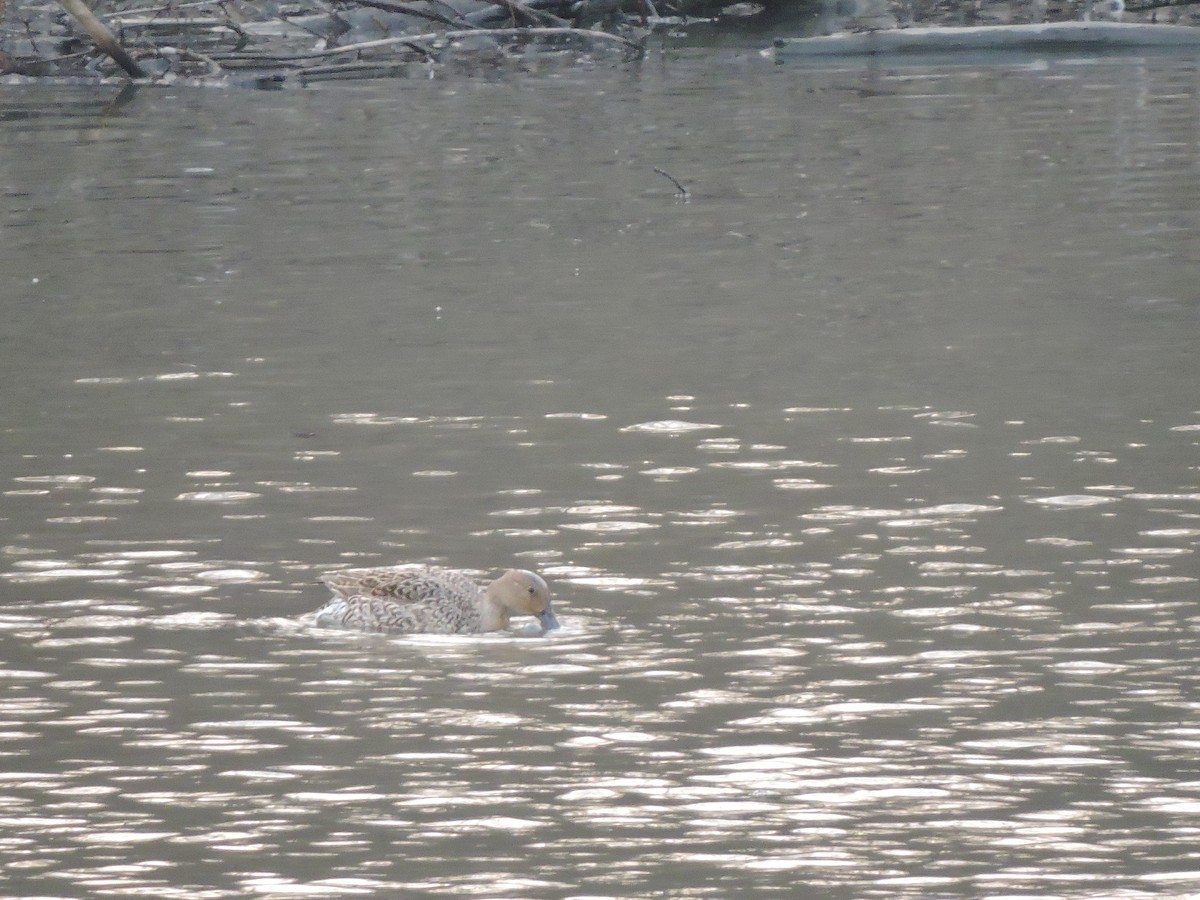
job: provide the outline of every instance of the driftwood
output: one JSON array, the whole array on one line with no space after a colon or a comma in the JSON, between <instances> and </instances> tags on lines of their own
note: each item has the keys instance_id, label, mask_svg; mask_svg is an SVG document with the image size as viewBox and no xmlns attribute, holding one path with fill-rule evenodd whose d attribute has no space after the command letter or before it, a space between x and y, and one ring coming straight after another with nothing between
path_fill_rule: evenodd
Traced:
<instances>
[{"instance_id":1,"label":"driftwood","mask_svg":"<svg viewBox=\"0 0 1200 900\"><path fill-rule=\"evenodd\" d=\"M133 78L145 78L149 75L126 50L120 45L111 31L99 20L82 0L59 0L60 5L75 18L101 49Z\"/></svg>"},{"instance_id":2,"label":"driftwood","mask_svg":"<svg viewBox=\"0 0 1200 900\"><path fill-rule=\"evenodd\" d=\"M1200 29L1185 26L1105 22L1064 22L1041 24L896 29L777 41L776 54L783 58L805 58L873 55L971 53L986 51L1047 52L1098 52L1137 49L1181 49L1200 53Z\"/></svg>"},{"instance_id":3,"label":"driftwood","mask_svg":"<svg viewBox=\"0 0 1200 900\"><path fill-rule=\"evenodd\" d=\"M382 11L406 15L437 22L448 25L471 26L470 22L451 8L450 14L440 13L435 10L425 9L410 3L398 2L391 0L339 0L337 6L362 6L378 9Z\"/></svg>"},{"instance_id":4,"label":"driftwood","mask_svg":"<svg viewBox=\"0 0 1200 900\"><path fill-rule=\"evenodd\" d=\"M542 26L559 27L569 27L571 23L552 14L536 10L514 0L493 0L494 4L505 7L515 18L519 17Z\"/></svg>"},{"instance_id":5,"label":"driftwood","mask_svg":"<svg viewBox=\"0 0 1200 900\"><path fill-rule=\"evenodd\" d=\"M640 45L621 37L603 32L569 28L533 28L479 29L426 34L374 41L339 48L322 53L327 57L365 54L388 44L402 46L414 51L422 60L438 60L440 52L457 41L465 39L493 39L498 53L503 42L521 41L576 40L590 46L601 44L630 53L640 53L642 49ZM383 60L377 61L359 60L351 63L300 68L295 74L302 83L323 80L370 77L404 74L407 70L404 62Z\"/></svg>"},{"instance_id":6,"label":"driftwood","mask_svg":"<svg viewBox=\"0 0 1200 900\"><path fill-rule=\"evenodd\" d=\"M375 51L408 48L423 58L433 58L445 45L468 38L491 38L497 41L571 39L590 45L601 45L634 53L641 52L641 45L622 37L604 32L569 28L523 28L458 30L385 38L321 50L290 54L236 53L210 55L218 63L262 67L296 65L318 60L368 55ZM327 66L302 70L301 75L328 76L336 72L348 74L355 72L362 73L390 65L399 65L397 61L370 61L360 59L353 63L347 63L339 71Z\"/></svg>"}]
</instances>

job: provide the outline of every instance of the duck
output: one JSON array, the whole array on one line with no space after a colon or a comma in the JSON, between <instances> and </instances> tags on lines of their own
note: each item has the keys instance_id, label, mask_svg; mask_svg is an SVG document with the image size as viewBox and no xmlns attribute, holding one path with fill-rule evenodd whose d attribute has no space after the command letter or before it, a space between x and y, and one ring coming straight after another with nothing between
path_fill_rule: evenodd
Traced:
<instances>
[{"instance_id":1,"label":"duck","mask_svg":"<svg viewBox=\"0 0 1200 900\"><path fill-rule=\"evenodd\" d=\"M419 564L341 570L320 575L320 581L332 590L334 597L314 613L316 625L370 632L448 634L475 634L507 629L512 615L535 616L545 633L560 627L551 605L552 596L545 579L531 570L509 569L484 588L463 571Z\"/></svg>"}]
</instances>

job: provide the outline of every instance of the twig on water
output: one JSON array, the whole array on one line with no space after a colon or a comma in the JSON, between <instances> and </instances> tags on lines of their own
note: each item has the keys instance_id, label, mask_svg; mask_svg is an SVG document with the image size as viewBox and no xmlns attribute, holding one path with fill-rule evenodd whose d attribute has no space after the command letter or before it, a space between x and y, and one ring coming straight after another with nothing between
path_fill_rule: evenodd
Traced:
<instances>
[{"instance_id":1,"label":"twig on water","mask_svg":"<svg viewBox=\"0 0 1200 900\"><path fill-rule=\"evenodd\" d=\"M686 200L690 198L690 193L686 187L677 179L673 175L656 166L652 170L671 181L676 188L681 199Z\"/></svg>"}]
</instances>

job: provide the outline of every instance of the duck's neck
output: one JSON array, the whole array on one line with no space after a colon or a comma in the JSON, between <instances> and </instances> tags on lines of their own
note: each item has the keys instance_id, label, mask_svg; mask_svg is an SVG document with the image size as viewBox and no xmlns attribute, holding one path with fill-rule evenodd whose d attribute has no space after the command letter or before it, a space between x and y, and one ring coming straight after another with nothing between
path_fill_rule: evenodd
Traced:
<instances>
[{"instance_id":1,"label":"duck's neck","mask_svg":"<svg viewBox=\"0 0 1200 900\"><path fill-rule=\"evenodd\" d=\"M489 593L485 592L480 603L481 611L481 619L480 630L484 632L502 630L508 627L511 614L510 610L494 599Z\"/></svg>"}]
</instances>

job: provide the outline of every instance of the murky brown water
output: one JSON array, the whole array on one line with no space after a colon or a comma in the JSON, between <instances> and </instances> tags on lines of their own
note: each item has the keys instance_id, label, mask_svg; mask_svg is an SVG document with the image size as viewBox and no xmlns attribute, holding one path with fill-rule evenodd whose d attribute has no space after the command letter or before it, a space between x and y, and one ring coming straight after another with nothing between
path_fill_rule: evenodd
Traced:
<instances>
[{"instance_id":1,"label":"murky brown water","mask_svg":"<svg viewBox=\"0 0 1200 900\"><path fill-rule=\"evenodd\" d=\"M1186 59L988 69L839 71L779 67L725 50L632 68L387 83L279 93L151 89L114 108L107 92L5 88L1 121L4 454L0 459L0 893L13 896L273 896L690 897L1185 896L1198 890L1200 503L1200 74ZM299 620L324 599L314 575L331 566L403 560L539 568L555 586L563 631L551 637L387 638L314 631ZM689 184L684 203L654 165Z\"/></svg>"}]
</instances>

